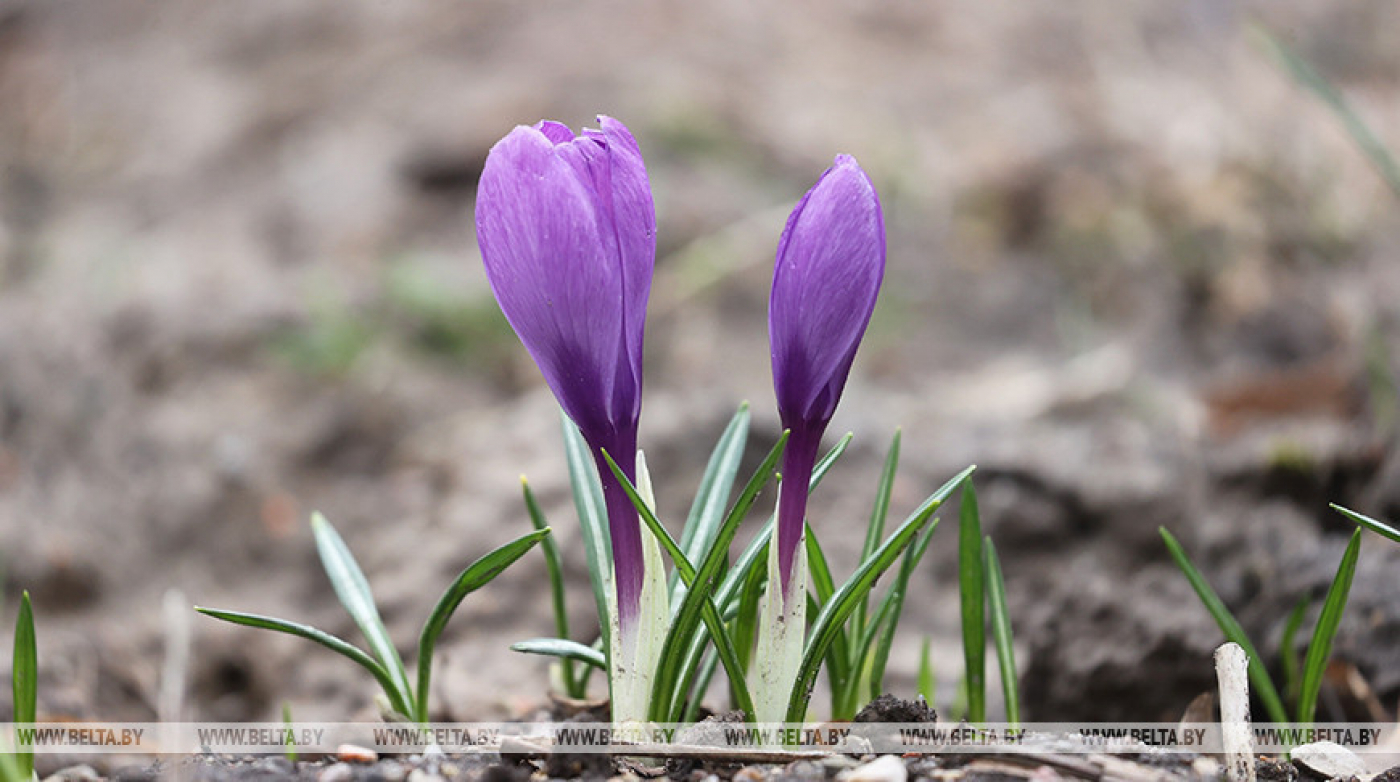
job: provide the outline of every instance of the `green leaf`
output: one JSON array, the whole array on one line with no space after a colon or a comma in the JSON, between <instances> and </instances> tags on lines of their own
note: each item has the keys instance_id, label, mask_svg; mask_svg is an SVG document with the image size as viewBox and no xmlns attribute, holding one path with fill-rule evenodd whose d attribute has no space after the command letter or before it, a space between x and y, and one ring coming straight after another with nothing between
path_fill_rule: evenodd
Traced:
<instances>
[{"instance_id":1,"label":"green leaf","mask_svg":"<svg viewBox=\"0 0 1400 782\"><path fill-rule=\"evenodd\" d=\"M35 723L37 716L37 681L38 677L37 642L30 597L28 591L23 591L15 627L12 666L13 723ZM15 752L16 766L24 779L28 779L34 772L34 756L32 751Z\"/></svg>"},{"instance_id":2,"label":"green leaf","mask_svg":"<svg viewBox=\"0 0 1400 782\"><path fill-rule=\"evenodd\" d=\"M1310 91L1330 109L1356 144L1396 195L1400 197L1400 165L1385 144L1378 138L1367 124L1351 107L1340 92L1302 56L1286 43L1261 27L1254 25L1253 30L1264 42L1270 52L1281 65L1288 70L1295 80Z\"/></svg>"},{"instance_id":3,"label":"green leaf","mask_svg":"<svg viewBox=\"0 0 1400 782\"><path fill-rule=\"evenodd\" d=\"M1014 654L1013 637L1002 570L992 541L988 536L984 541L985 572L987 583L987 595L1003 693L1006 716L1006 721L1015 727L1020 721L1018 681Z\"/></svg>"},{"instance_id":4,"label":"green leaf","mask_svg":"<svg viewBox=\"0 0 1400 782\"><path fill-rule=\"evenodd\" d=\"M541 550L543 554L550 583L552 604L557 636L561 638L570 638L570 633L566 601L562 561L555 538L551 534L541 540ZM561 660L561 674L566 696L581 700L586 694L586 687L583 680L576 676L572 660ZM549 528L546 519L526 479L523 475L521 481L523 497L533 529L542 530Z\"/></svg>"},{"instance_id":5,"label":"green leaf","mask_svg":"<svg viewBox=\"0 0 1400 782\"><path fill-rule=\"evenodd\" d=\"M1351 521L1400 544L1400 530L1385 523L1361 514L1336 504L1331 504L1330 507L1347 517Z\"/></svg>"},{"instance_id":6,"label":"green leaf","mask_svg":"<svg viewBox=\"0 0 1400 782\"><path fill-rule=\"evenodd\" d=\"M370 647L389 676L395 693L403 703L413 702L412 692L402 660L379 614L366 578L343 540L323 515L318 512L312 515L311 523L316 544L323 566L338 598L366 638Z\"/></svg>"},{"instance_id":7,"label":"green leaf","mask_svg":"<svg viewBox=\"0 0 1400 782\"><path fill-rule=\"evenodd\" d=\"M970 480L963 485L959 529L959 573L963 644L969 720L975 724L986 720L985 682L986 631L985 618L985 581L983 573L982 535L975 489Z\"/></svg>"},{"instance_id":8,"label":"green leaf","mask_svg":"<svg viewBox=\"0 0 1400 782\"><path fill-rule=\"evenodd\" d=\"M290 702L284 701L282 705L282 719L286 734L284 756L288 760L293 763L297 762L298 756L295 743L292 732L294 724L292 716L292 711Z\"/></svg>"},{"instance_id":9,"label":"green leaf","mask_svg":"<svg viewBox=\"0 0 1400 782\"><path fill-rule=\"evenodd\" d=\"M871 558L866 560L823 608L812 628L799 673L788 705L787 722L801 722L804 718L821 661L834 641L837 631L855 609L856 604L870 589L878 578L902 553L945 499L975 468L969 467L928 498L882 545Z\"/></svg>"},{"instance_id":10,"label":"green leaf","mask_svg":"<svg viewBox=\"0 0 1400 782\"><path fill-rule=\"evenodd\" d=\"M874 651L870 667L869 696L872 700L884 692L883 679L894 638L902 613L903 606L908 590L908 583L914 571L928 549L937 526L932 524L924 530L916 543L907 550L896 580L878 610L885 612L885 603L889 603L888 617L882 628L879 642Z\"/></svg>"},{"instance_id":11,"label":"green leaf","mask_svg":"<svg viewBox=\"0 0 1400 782\"><path fill-rule=\"evenodd\" d=\"M566 457L574 500L579 519L589 577L594 595L604 653L609 652L611 618L608 607L608 601L613 582L610 537L605 502L595 463L588 446L576 425L561 411Z\"/></svg>"},{"instance_id":12,"label":"green leaf","mask_svg":"<svg viewBox=\"0 0 1400 782\"><path fill-rule=\"evenodd\" d=\"M919 692L927 704L935 705L936 693L936 679L933 669L931 655L931 639L927 635L921 641L919 664L917 676L917 686Z\"/></svg>"},{"instance_id":13,"label":"green leaf","mask_svg":"<svg viewBox=\"0 0 1400 782\"><path fill-rule=\"evenodd\" d=\"M761 491L773 477L773 471L787 442L788 433L784 432L750 479L729 513L697 570L693 583L676 614L661 651L656 675L659 682L668 682L673 687L682 688L688 683L682 673L689 675L687 652L701 619L703 608L711 599L711 587L728 559L728 549L741 523ZM683 704L671 702L680 698L669 692L652 700L652 719L659 721L673 721L682 712Z\"/></svg>"},{"instance_id":14,"label":"green leaf","mask_svg":"<svg viewBox=\"0 0 1400 782\"><path fill-rule=\"evenodd\" d=\"M815 593L808 603L809 617L814 615L833 597L835 586L827 560L811 525L807 523L804 537L810 575ZM850 640L846 627L837 628L828 657L827 672L831 682L833 705L833 719L845 719L844 709L839 706L851 675L852 659Z\"/></svg>"},{"instance_id":15,"label":"green leaf","mask_svg":"<svg viewBox=\"0 0 1400 782\"><path fill-rule=\"evenodd\" d=\"M1298 710L1298 723L1311 724L1315 716L1317 701L1326 667L1330 659L1333 642L1345 610L1359 555L1361 532L1358 528L1352 535L1327 594L1305 658Z\"/></svg>"},{"instance_id":16,"label":"green leaf","mask_svg":"<svg viewBox=\"0 0 1400 782\"><path fill-rule=\"evenodd\" d=\"M603 452L609 467L646 525L674 563L684 585L689 589L695 587L697 574L693 566L679 546L657 518L609 453ZM701 604L701 617L713 641L728 674L734 684L740 710L752 714L752 700L743 679L743 670L720 615L708 595L704 595ZM665 681L659 674L653 684L653 699L666 698L686 682Z\"/></svg>"},{"instance_id":17,"label":"green leaf","mask_svg":"<svg viewBox=\"0 0 1400 782\"><path fill-rule=\"evenodd\" d=\"M1293 705L1298 702L1301 682L1300 675L1300 662L1296 648L1295 639L1305 617L1306 611L1311 601L1311 595L1303 594L1295 604L1288 617L1280 642L1280 653L1283 670L1285 696Z\"/></svg>"},{"instance_id":18,"label":"green leaf","mask_svg":"<svg viewBox=\"0 0 1400 782\"><path fill-rule=\"evenodd\" d=\"M872 555L883 537L899 460L902 432L897 429L891 441L877 486L877 490L859 561L863 561ZM852 619L852 626L856 632L864 631L868 609L868 598L861 601Z\"/></svg>"},{"instance_id":19,"label":"green leaf","mask_svg":"<svg viewBox=\"0 0 1400 782\"><path fill-rule=\"evenodd\" d=\"M525 653L549 656L569 660L581 662L606 673L607 667L606 656L599 650L569 639L555 638L537 638L518 642L510 646L512 650Z\"/></svg>"},{"instance_id":20,"label":"green leaf","mask_svg":"<svg viewBox=\"0 0 1400 782\"><path fill-rule=\"evenodd\" d=\"M1240 624L1189 558L1174 536L1162 526L1159 531L1173 559L1186 577L1206 609L1214 619L1227 639L1241 646L1249 657L1248 670L1250 681L1263 704L1271 721L1281 723L1288 722L1287 715L1277 691L1264 666L1260 655Z\"/></svg>"},{"instance_id":21,"label":"green leaf","mask_svg":"<svg viewBox=\"0 0 1400 782\"><path fill-rule=\"evenodd\" d=\"M395 710L407 718L412 712L408 702L398 691L393 680L381 663L360 649L337 637L310 626L262 615L195 606L195 610L205 615L238 625L279 632L310 640L353 661L370 672L378 682Z\"/></svg>"},{"instance_id":22,"label":"green leaf","mask_svg":"<svg viewBox=\"0 0 1400 782\"><path fill-rule=\"evenodd\" d=\"M680 548L691 561L699 560L709 548L725 516L725 510L735 482L747 442L750 420L749 404L745 401L733 416L711 454L682 531ZM677 580L679 574L673 575L672 600L678 602L685 586Z\"/></svg>"},{"instance_id":23,"label":"green leaf","mask_svg":"<svg viewBox=\"0 0 1400 782\"><path fill-rule=\"evenodd\" d=\"M548 537L550 530L546 527L526 534L486 554L464 569L440 598L421 631L418 650L417 686L414 718L419 722L428 722L428 700L430 691L432 660L437 640L453 614L467 595L490 582L542 540Z\"/></svg>"}]
</instances>

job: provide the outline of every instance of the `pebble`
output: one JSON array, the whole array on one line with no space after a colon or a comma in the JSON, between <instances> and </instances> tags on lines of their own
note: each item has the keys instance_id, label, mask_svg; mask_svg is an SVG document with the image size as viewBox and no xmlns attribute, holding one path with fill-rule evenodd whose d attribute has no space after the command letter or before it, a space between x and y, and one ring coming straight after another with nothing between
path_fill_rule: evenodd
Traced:
<instances>
[{"instance_id":1,"label":"pebble","mask_svg":"<svg viewBox=\"0 0 1400 782\"><path fill-rule=\"evenodd\" d=\"M336 755L339 760L347 762L368 763L374 763L378 758L378 754L374 750L367 748L351 744L342 744L337 748Z\"/></svg>"},{"instance_id":2,"label":"pebble","mask_svg":"<svg viewBox=\"0 0 1400 782\"><path fill-rule=\"evenodd\" d=\"M844 754L832 754L821 759L819 762L828 772L833 774L839 772L853 769L859 766L860 762L854 758Z\"/></svg>"},{"instance_id":3,"label":"pebble","mask_svg":"<svg viewBox=\"0 0 1400 782\"><path fill-rule=\"evenodd\" d=\"M349 764L341 762L329 766L320 773L317 778L319 782L350 782L354 776L354 772L352 768Z\"/></svg>"},{"instance_id":4,"label":"pebble","mask_svg":"<svg viewBox=\"0 0 1400 782\"><path fill-rule=\"evenodd\" d=\"M438 774L429 772L422 769L415 769L408 774L407 782L445 782L445 778Z\"/></svg>"},{"instance_id":5,"label":"pebble","mask_svg":"<svg viewBox=\"0 0 1400 782\"><path fill-rule=\"evenodd\" d=\"M91 766L83 764L64 768L44 778L44 782L87 782L103 779Z\"/></svg>"},{"instance_id":6,"label":"pebble","mask_svg":"<svg viewBox=\"0 0 1400 782\"><path fill-rule=\"evenodd\" d=\"M765 782L767 775L761 768L754 766L746 766L736 771L732 779L733 782Z\"/></svg>"},{"instance_id":7,"label":"pebble","mask_svg":"<svg viewBox=\"0 0 1400 782\"><path fill-rule=\"evenodd\" d=\"M904 761L900 757L892 755L885 755L838 776L844 782L907 782L908 774Z\"/></svg>"},{"instance_id":8,"label":"pebble","mask_svg":"<svg viewBox=\"0 0 1400 782\"><path fill-rule=\"evenodd\" d=\"M1297 747L1290 753L1293 762L1329 779L1347 779L1353 777L1366 777L1370 772L1365 763L1353 752L1333 742L1323 741Z\"/></svg>"}]
</instances>

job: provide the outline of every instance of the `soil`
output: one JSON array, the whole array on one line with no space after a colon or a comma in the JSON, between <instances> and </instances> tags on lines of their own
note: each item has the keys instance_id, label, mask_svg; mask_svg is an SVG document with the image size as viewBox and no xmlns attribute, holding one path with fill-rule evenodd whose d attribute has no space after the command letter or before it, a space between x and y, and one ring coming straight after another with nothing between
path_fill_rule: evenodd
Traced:
<instances>
[{"instance_id":1,"label":"soil","mask_svg":"<svg viewBox=\"0 0 1400 782\"><path fill-rule=\"evenodd\" d=\"M41 644L41 716L155 720L164 675L186 719L277 720L284 702L300 720L374 719L373 682L343 660L298 641L216 623L180 607L198 604L276 614L356 638L317 564L306 518L323 510L361 559L395 640L406 650L441 589L466 562L527 529L517 478L528 475L564 548L575 628L592 623L552 399L494 307L471 234L474 184L489 146L514 125L550 116L580 127L601 111L627 121L643 147L656 193L661 243L649 319L643 434L665 519L682 518L709 447L740 400L753 402L755 453L776 437L764 331L771 256L788 209L837 152L855 153L882 191L890 251L885 291L831 432L855 431L854 446L822 487L812 520L839 572L850 571L889 435L903 426L903 464L892 507L904 513L955 471L975 462L984 521L1006 570L1028 719L1174 719L1213 682L1209 655L1221 637L1168 559L1156 528L1175 532L1278 670L1277 646L1290 607L1325 588L1350 530L1327 502L1399 519L1400 216L1395 200L1333 115L1267 56L1256 30L1272 30L1312 60L1384 139L1400 146L1400 8L1384 1L1074 5L802 2L527 6L503 0L448 5L413 0L4 2L0 5L0 624L5 645L20 588L33 594ZM545 698L545 664L507 651L510 641L552 632L541 560L531 556L465 602L439 646L436 719L519 717ZM1335 652L1387 717L1400 697L1400 547L1368 535ZM921 636L931 637L942 711L960 679L954 538L944 530L916 578L886 686L911 697ZM162 674L166 637L193 636L188 668Z\"/></svg>"}]
</instances>

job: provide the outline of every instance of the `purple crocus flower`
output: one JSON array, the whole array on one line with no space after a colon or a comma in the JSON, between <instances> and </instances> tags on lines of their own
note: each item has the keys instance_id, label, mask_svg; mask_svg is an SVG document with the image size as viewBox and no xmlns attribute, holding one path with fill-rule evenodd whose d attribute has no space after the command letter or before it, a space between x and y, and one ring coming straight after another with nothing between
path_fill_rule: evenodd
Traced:
<instances>
[{"instance_id":1,"label":"purple crocus flower","mask_svg":"<svg viewBox=\"0 0 1400 782\"><path fill-rule=\"evenodd\" d=\"M607 504L621 627L628 627L637 615L644 574L638 515L600 455L604 448L634 481L641 392L644 318L655 258L655 212L646 170L636 141L622 122L600 115L598 130L586 129L579 135L553 120L516 128L491 149L480 180L476 208L477 233L489 282L502 311L534 359L565 412L574 421L595 454Z\"/></svg>"},{"instance_id":2,"label":"purple crocus flower","mask_svg":"<svg viewBox=\"0 0 1400 782\"><path fill-rule=\"evenodd\" d=\"M854 158L841 154L794 208L779 242L769 308L769 329L775 392L782 425L791 432L784 456L778 511L778 560L785 596L790 592L794 554L803 532L808 487L822 436L836 408L856 352L872 314L884 272L886 248L881 206L874 186Z\"/></svg>"}]
</instances>

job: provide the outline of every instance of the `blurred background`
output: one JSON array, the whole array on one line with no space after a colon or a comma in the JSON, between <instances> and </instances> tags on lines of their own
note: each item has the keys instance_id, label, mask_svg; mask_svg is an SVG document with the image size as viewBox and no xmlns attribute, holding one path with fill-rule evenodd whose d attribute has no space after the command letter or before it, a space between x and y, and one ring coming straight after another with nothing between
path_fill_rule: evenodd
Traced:
<instances>
[{"instance_id":1,"label":"blurred background","mask_svg":"<svg viewBox=\"0 0 1400 782\"><path fill-rule=\"evenodd\" d=\"M900 516L960 468L976 462L984 520L1006 567L1029 719L1172 719L1214 680L1209 657L1220 635L1166 555L1156 527L1173 529L1261 645L1275 650L1289 607L1328 581L1350 530L1327 501L1393 520L1400 515L1400 451L1396 450L1400 212L1386 183L1332 110L1294 79L1267 44L1267 30L1313 63L1381 137L1400 147L1400 6L1385 0L1054 4L1011 2L519 2L38 0L0 3L0 636L7 645L20 588L32 591L39 628L41 715L153 719L169 635L186 622L194 639L184 709L191 719L275 719L284 700L300 720L372 717L373 680L329 651L161 606L165 599L279 615L358 639L318 564L306 518L321 509L361 559L396 638L407 649L441 589L466 562L528 529L517 478L526 473L547 507L574 582L575 627L593 621L552 397L493 304L471 223L475 185L489 147L514 126L552 117L578 129L603 112L628 123L646 155L658 208L660 247L649 319L642 435L667 520L682 516L714 439L741 400L754 403L756 451L778 435L768 372L765 310L773 253L786 213L839 151L857 156L882 193L890 238L886 287L833 429L856 437L812 509L838 574L850 571L889 436L902 426L905 459L893 504ZM463 605L441 643L434 698L443 719L485 719L524 713L546 699L546 663L507 651L510 641L552 632L542 559L533 553ZM1400 688L1400 548L1369 535L1337 650L1342 679L1362 682L1354 700L1393 711ZM931 636L941 701L952 700L960 674L953 530L941 530L921 571L892 659L891 690L912 698L920 640Z\"/></svg>"}]
</instances>

